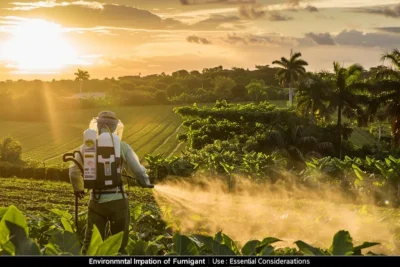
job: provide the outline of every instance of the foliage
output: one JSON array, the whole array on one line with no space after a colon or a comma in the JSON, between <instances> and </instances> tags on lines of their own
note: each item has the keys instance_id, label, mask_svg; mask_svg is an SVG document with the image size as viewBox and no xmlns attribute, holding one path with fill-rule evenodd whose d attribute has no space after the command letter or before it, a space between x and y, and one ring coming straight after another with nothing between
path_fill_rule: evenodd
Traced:
<instances>
[{"instance_id":1,"label":"foliage","mask_svg":"<svg viewBox=\"0 0 400 267\"><path fill-rule=\"evenodd\" d=\"M279 248L272 245L283 240L273 237L267 237L262 240L250 240L242 246L221 231L212 236L197 234L186 235L176 232L172 236L162 235L156 236L152 240L146 241L130 237L128 244L125 250L127 255L237 255L246 256L255 255L259 256L264 255L363 255L362 250L379 244L380 243L365 242L357 247L353 245L351 235L346 231L342 230L337 232L333 238L332 245L327 249L314 247L300 240L293 243L298 247L291 247ZM40 242L32 227L22 212L14 206L0 208L0 255L80 255L103 256L113 256L121 254L119 250L122 242L122 232L109 236L104 241L95 225L87 252L83 253L81 237L76 233L73 221L66 219L72 216L65 212L59 210L55 211L61 218L62 224L54 224L51 230L40 233L49 237L45 242ZM142 216L136 213L137 218Z\"/></svg>"},{"instance_id":2,"label":"foliage","mask_svg":"<svg viewBox=\"0 0 400 267\"><path fill-rule=\"evenodd\" d=\"M207 145L215 143L215 141L228 141L236 145L240 153L244 151L249 152L253 151L260 152L269 153L277 149L289 149L292 147L300 150L303 155L313 151L322 154L332 154L332 151L321 149L320 143L329 143L335 136L329 128L325 129L314 125L310 125L307 120L298 116L294 110L285 108L279 108L274 105L267 102L263 102L259 104L229 104L225 101L217 101L213 107L198 107L196 104L191 107L179 107L174 109L184 120L184 125L187 129L186 136L180 136L181 140L187 140L189 148L199 150L204 149Z\"/></svg>"},{"instance_id":3,"label":"foliage","mask_svg":"<svg viewBox=\"0 0 400 267\"><path fill-rule=\"evenodd\" d=\"M5 137L0 140L0 152L1 160L4 161L12 163L16 163L21 160L22 147L19 141L12 137L8 136L9 137Z\"/></svg>"}]
</instances>

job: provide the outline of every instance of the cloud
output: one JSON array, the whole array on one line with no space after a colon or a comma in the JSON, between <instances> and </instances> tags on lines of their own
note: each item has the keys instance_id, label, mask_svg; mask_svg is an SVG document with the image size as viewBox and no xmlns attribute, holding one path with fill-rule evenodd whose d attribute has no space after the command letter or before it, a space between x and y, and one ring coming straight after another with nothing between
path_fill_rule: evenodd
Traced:
<instances>
[{"instance_id":1,"label":"cloud","mask_svg":"<svg viewBox=\"0 0 400 267\"><path fill-rule=\"evenodd\" d=\"M296 8L300 6L300 2L302 1L298 0L288 0L287 2L287 6L291 7L292 8Z\"/></svg>"},{"instance_id":2,"label":"cloud","mask_svg":"<svg viewBox=\"0 0 400 267\"><path fill-rule=\"evenodd\" d=\"M310 32L305 34L305 37L308 38L312 39L316 44L321 45L335 45L335 42L332 37L330 33L314 33Z\"/></svg>"},{"instance_id":3,"label":"cloud","mask_svg":"<svg viewBox=\"0 0 400 267\"><path fill-rule=\"evenodd\" d=\"M30 10L38 8L50 8L58 6L69 6L73 5L84 6L95 9L103 9L103 4L99 2L92 1L92 2L80 0L78 1L64 2L66 1L60 2L56 2L56 0L46 0L48 1L27 2L12 2L13 6L14 7L8 8L5 9L14 10Z\"/></svg>"},{"instance_id":4,"label":"cloud","mask_svg":"<svg viewBox=\"0 0 400 267\"><path fill-rule=\"evenodd\" d=\"M239 17L235 16L215 15L216 14L212 15L208 18L200 21L185 28L189 28L193 30L213 30L220 29L218 30L230 28L237 29L244 28L243 23Z\"/></svg>"},{"instance_id":5,"label":"cloud","mask_svg":"<svg viewBox=\"0 0 400 267\"><path fill-rule=\"evenodd\" d=\"M260 18L265 17L266 13L267 12L254 6L245 6L243 5L238 8L238 11L241 18L248 19L256 19Z\"/></svg>"},{"instance_id":6,"label":"cloud","mask_svg":"<svg viewBox=\"0 0 400 267\"><path fill-rule=\"evenodd\" d=\"M252 34L243 34L239 35L235 33L233 34L228 34L226 38L222 39L227 43L233 45L242 44L246 46L257 45L276 47L289 46L297 46L302 42L298 38L286 37L276 33L269 33L260 35Z\"/></svg>"},{"instance_id":7,"label":"cloud","mask_svg":"<svg viewBox=\"0 0 400 267\"><path fill-rule=\"evenodd\" d=\"M276 11L273 11L269 13L269 15L268 19L271 21L285 21L292 20L293 18L293 17L281 15L280 13Z\"/></svg>"},{"instance_id":8,"label":"cloud","mask_svg":"<svg viewBox=\"0 0 400 267\"><path fill-rule=\"evenodd\" d=\"M344 30L337 35L336 35L334 39L336 43L340 45L355 46L378 47L397 47L400 42L400 36L391 34L371 32L372 33L364 33L360 31L354 30Z\"/></svg>"},{"instance_id":9,"label":"cloud","mask_svg":"<svg viewBox=\"0 0 400 267\"><path fill-rule=\"evenodd\" d=\"M388 48L397 47L400 42L400 35L396 35L379 32L374 32L366 33L356 30L349 30L345 29L336 35L333 35L329 33L315 33L311 32L305 34L305 38L311 39L316 45L327 45L332 46L334 45L343 46L374 47ZM389 32L396 32L400 33L400 28L389 28Z\"/></svg>"},{"instance_id":10,"label":"cloud","mask_svg":"<svg viewBox=\"0 0 400 267\"><path fill-rule=\"evenodd\" d=\"M400 17L400 4L398 4L393 6L387 7L389 6L377 8L368 8L358 9L358 12L383 15L389 17L397 18Z\"/></svg>"},{"instance_id":11,"label":"cloud","mask_svg":"<svg viewBox=\"0 0 400 267\"><path fill-rule=\"evenodd\" d=\"M147 28L151 29L164 27L166 25L161 18L149 11L127 6L108 4L102 5L102 8L95 8L90 5L86 5L66 3L62 5L56 5L52 7L41 7L25 10L15 10L9 11L11 15L28 18L37 17L47 20L55 21L68 27L85 27L108 26L113 26L117 27L121 26L128 27Z\"/></svg>"},{"instance_id":12,"label":"cloud","mask_svg":"<svg viewBox=\"0 0 400 267\"><path fill-rule=\"evenodd\" d=\"M378 30L383 32L394 33L400 33L400 27L378 27L380 28L375 28Z\"/></svg>"},{"instance_id":13,"label":"cloud","mask_svg":"<svg viewBox=\"0 0 400 267\"><path fill-rule=\"evenodd\" d=\"M26 9L0 10L0 16L11 16L29 18L35 18L39 17L43 19L56 22L66 27L75 28L86 28L102 26L105 27L113 27L139 29L158 30L222 30L224 29L235 30L243 28L243 23L238 16L230 16L213 14L207 18L192 24L184 23L172 17L164 19L157 15L147 10L141 9L131 6L112 4L100 4L97 2L76 1L72 2L46 2L46 8L43 1L39 3L18 3Z\"/></svg>"},{"instance_id":14,"label":"cloud","mask_svg":"<svg viewBox=\"0 0 400 267\"><path fill-rule=\"evenodd\" d=\"M322 46L351 47L382 48L390 48L397 47L400 42L400 34L391 34L380 32L374 32L366 33L356 30L349 30L345 29L335 35L327 32L323 33L309 32L305 34L303 38L300 38L288 36L284 36L278 33L250 34L230 34L223 38L223 41L231 45L260 46L291 46L312 47ZM400 33L400 27L390 30Z\"/></svg>"},{"instance_id":15,"label":"cloud","mask_svg":"<svg viewBox=\"0 0 400 267\"><path fill-rule=\"evenodd\" d=\"M199 37L195 35L191 35L186 38L187 42L193 43L204 44L211 44L213 43L209 40L203 37Z\"/></svg>"},{"instance_id":16,"label":"cloud","mask_svg":"<svg viewBox=\"0 0 400 267\"><path fill-rule=\"evenodd\" d=\"M258 1L256 0L180 0L180 3L183 5L189 5L208 4L254 4Z\"/></svg>"},{"instance_id":17,"label":"cloud","mask_svg":"<svg viewBox=\"0 0 400 267\"><path fill-rule=\"evenodd\" d=\"M305 7L301 2L303 1L299 0L288 0L286 4L287 10L292 11L296 11L296 12L303 6L304 6L304 10L311 12L317 12L319 11L317 7L309 4L308 3Z\"/></svg>"},{"instance_id":18,"label":"cloud","mask_svg":"<svg viewBox=\"0 0 400 267\"><path fill-rule=\"evenodd\" d=\"M319 11L317 7L309 5L308 4L305 8L305 10L306 10L310 12L318 12Z\"/></svg>"},{"instance_id":19,"label":"cloud","mask_svg":"<svg viewBox=\"0 0 400 267\"><path fill-rule=\"evenodd\" d=\"M289 16L285 16L280 14L278 11L274 10L269 11L263 10L261 6L240 6L238 9L239 14L240 18L247 20L250 19L258 19L266 17L270 21L283 21L292 20L293 18Z\"/></svg>"}]
</instances>

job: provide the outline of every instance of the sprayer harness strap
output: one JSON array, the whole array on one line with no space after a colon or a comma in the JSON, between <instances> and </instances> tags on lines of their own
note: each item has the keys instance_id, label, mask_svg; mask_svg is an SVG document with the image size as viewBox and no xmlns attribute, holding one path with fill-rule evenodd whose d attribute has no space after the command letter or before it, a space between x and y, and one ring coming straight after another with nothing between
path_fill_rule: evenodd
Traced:
<instances>
[{"instance_id":1,"label":"sprayer harness strap","mask_svg":"<svg viewBox=\"0 0 400 267\"><path fill-rule=\"evenodd\" d=\"M121 193L123 197L124 200L125 198L125 192L123 189L123 184L122 179L120 185L116 186L120 189L120 192L113 192L101 190L98 191L98 193L94 190L92 191L93 195L93 197L95 200L99 200L101 195L104 194L112 194ZM115 147L114 138L111 131L107 125L105 125L110 135L114 150L115 152ZM122 167L122 164L119 165ZM96 195L97 194L97 198Z\"/></svg>"}]
</instances>

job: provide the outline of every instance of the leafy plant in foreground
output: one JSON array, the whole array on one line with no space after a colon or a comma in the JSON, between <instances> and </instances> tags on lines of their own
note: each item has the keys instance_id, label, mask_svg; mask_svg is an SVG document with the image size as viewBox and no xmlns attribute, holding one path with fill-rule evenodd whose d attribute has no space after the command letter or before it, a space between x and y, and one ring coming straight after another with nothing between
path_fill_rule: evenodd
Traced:
<instances>
[{"instance_id":1,"label":"leafy plant in foreground","mask_svg":"<svg viewBox=\"0 0 400 267\"><path fill-rule=\"evenodd\" d=\"M354 246L349 232L342 230L334 235L332 245L327 249L314 247L301 240L295 242L297 248L291 247L279 248L272 245L283 240L273 237L267 237L262 240L251 240L241 246L221 231L212 236L198 234L186 235L179 233L174 233L172 237L162 235L151 241L130 238L126 250L126 254L131 255L234 255L252 256L275 255L362 255L361 250L380 244L376 243L366 242L358 246ZM68 220L63 220L63 228L55 228L46 244L42 245L31 235L26 218L14 205L9 207L0 209L0 255L82 255L82 243ZM111 256L119 254L123 236L122 232L108 237L103 240L96 226L94 226L92 237L86 255L107 255ZM374 254L370 252L366 254Z\"/></svg>"}]
</instances>

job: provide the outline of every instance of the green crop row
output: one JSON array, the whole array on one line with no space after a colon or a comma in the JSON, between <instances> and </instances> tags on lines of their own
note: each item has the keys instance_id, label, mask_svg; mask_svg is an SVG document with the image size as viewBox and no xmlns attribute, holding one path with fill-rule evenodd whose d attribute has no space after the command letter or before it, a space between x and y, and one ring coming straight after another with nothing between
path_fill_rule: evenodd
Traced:
<instances>
[{"instance_id":1,"label":"green crop row","mask_svg":"<svg viewBox=\"0 0 400 267\"><path fill-rule=\"evenodd\" d=\"M141 223L148 217L152 218L150 213L142 210L142 205L137 205L133 211L130 229L129 241L124 254L131 255L236 255L244 256L289 255L377 255L370 251L365 254L362 253L364 249L379 245L377 242L365 242L358 245L354 244L350 232L343 230L338 231L333 237L331 246L327 248L315 247L301 240L294 241L295 246L279 248L275 244L283 240L273 237L267 237L261 240L250 240L242 245L232 239L221 231L212 236L201 234L191 234L187 235L177 232L169 234L162 230L165 225L158 223L153 232L146 238L142 238L144 229ZM83 253L82 248L82 235L74 223L73 216L67 212L57 209L51 209L49 215L33 216L22 212L15 206L0 208L0 255L110 255L119 255L122 239L122 232L102 238L95 225L91 241L87 252Z\"/></svg>"}]
</instances>

